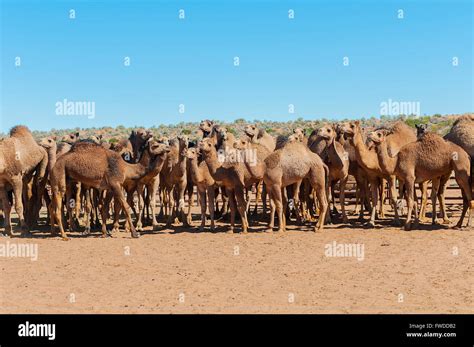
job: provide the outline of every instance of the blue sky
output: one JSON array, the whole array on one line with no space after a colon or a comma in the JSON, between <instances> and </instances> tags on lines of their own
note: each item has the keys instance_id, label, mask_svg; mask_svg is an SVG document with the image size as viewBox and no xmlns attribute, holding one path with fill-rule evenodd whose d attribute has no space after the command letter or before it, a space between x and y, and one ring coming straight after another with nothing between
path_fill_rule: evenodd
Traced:
<instances>
[{"instance_id":1,"label":"blue sky","mask_svg":"<svg viewBox=\"0 0 474 347\"><path fill-rule=\"evenodd\" d=\"M209 118L229 121L238 118L280 120L379 116L381 103L388 100L420 102L421 114L472 112L473 108L473 6L471 0L437 1L216 1L205 0L183 1L95 1L1 0L1 132L17 124L25 124L35 130L113 126L148 126ZM83 115L56 115L56 102L64 100L95 102L95 116L92 120ZM184 9L186 18L182 21L178 17L179 9ZM295 19L288 19L288 9L294 9ZM69 19L69 10L74 8L76 19ZM453 66L452 57L459 57L459 66ZM403 9L404 19L398 19L398 9ZM15 57L21 57L21 66L15 66ZM343 66L343 57L349 57L349 66ZM233 66L236 55L240 60L240 66ZM294 113L289 113L288 104L294 104ZM124 66L124 59L130 57L130 66ZM179 112L179 104L184 104L184 113Z\"/></svg>"}]
</instances>

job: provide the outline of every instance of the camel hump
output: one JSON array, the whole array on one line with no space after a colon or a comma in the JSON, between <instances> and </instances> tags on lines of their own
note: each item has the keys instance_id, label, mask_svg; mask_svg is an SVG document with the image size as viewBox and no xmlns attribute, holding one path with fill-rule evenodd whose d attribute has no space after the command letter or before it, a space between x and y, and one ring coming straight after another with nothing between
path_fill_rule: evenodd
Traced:
<instances>
[{"instance_id":1,"label":"camel hump","mask_svg":"<svg viewBox=\"0 0 474 347\"><path fill-rule=\"evenodd\" d=\"M10 129L9 135L12 137L15 137L32 136L30 131L29 128L23 125L18 125Z\"/></svg>"}]
</instances>

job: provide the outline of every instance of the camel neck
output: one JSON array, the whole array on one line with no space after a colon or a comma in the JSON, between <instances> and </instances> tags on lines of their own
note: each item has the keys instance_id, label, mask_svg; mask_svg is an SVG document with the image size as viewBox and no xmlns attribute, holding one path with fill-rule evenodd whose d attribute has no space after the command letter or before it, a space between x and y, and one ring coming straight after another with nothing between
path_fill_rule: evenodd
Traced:
<instances>
[{"instance_id":1,"label":"camel neck","mask_svg":"<svg viewBox=\"0 0 474 347\"><path fill-rule=\"evenodd\" d=\"M197 184L202 181L202 177L201 172L200 172L197 158L195 158L190 160L191 178L194 182L196 184Z\"/></svg>"},{"instance_id":2,"label":"camel neck","mask_svg":"<svg viewBox=\"0 0 474 347\"><path fill-rule=\"evenodd\" d=\"M397 155L393 158L389 156L387 143L385 140L376 146L377 156L379 161L380 167L383 172L388 175L393 175L395 170L397 161L398 155Z\"/></svg>"},{"instance_id":3,"label":"camel neck","mask_svg":"<svg viewBox=\"0 0 474 347\"><path fill-rule=\"evenodd\" d=\"M222 181L223 177L222 178L222 173L220 169L222 168L222 164L218 161L217 154L215 149L214 149L204 155L204 159L206 164L208 167L210 173L214 180L218 181Z\"/></svg>"},{"instance_id":4,"label":"camel neck","mask_svg":"<svg viewBox=\"0 0 474 347\"><path fill-rule=\"evenodd\" d=\"M363 167L370 170L374 170L379 169L374 161L369 159L376 159L373 154L367 148L363 140L360 132L356 132L353 139L357 163Z\"/></svg>"},{"instance_id":5,"label":"camel neck","mask_svg":"<svg viewBox=\"0 0 474 347\"><path fill-rule=\"evenodd\" d=\"M48 159L48 173L51 173L52 169L54 166L56 162L57 158L57 147L55 146L47 149Z\"/></svg>"}]
</instances>

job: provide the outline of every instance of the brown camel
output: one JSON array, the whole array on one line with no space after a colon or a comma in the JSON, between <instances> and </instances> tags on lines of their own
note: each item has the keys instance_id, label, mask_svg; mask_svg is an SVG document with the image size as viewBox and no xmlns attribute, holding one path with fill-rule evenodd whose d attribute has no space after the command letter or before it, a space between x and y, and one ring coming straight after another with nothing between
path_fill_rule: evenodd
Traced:
<instances>
[{"instance_id":1,"label":"brown camel","mask_svg":"<svg viewBox=\"0 0 474 347\"><path fill-rule=\"evenodd\" d=\"M210 137L212 131L214 126L214 122L210 120L203 120L200 122L199 129L202 133L204 138Z\"/></svg>"},{"instance_id":2,"label":"brown camel","mask_svg":"<svg viewBox=\"0 0 474 347\"><path fill-rule=\"evenodd\" d=\"M342 129L349 142L354 147L357 162L365 172L370 185L372 201L371 214L370 220L366 225L370 227L375 227L376 209L379 199L379 189L384 190L385 185L384 180L388 180L390 184L390 188L391 192L390 197L395 214L394 222L398 225L399 220L396 197L396 177L389 174L381 168L375 148L369 149L363 140L362 133L359 121L343 123ZM387 138L387 144L389 155L396 155L401 147L405 144L415 141L416 137L412 129L402 122L396 122L390 129L391 134ZM381 205L381 217L383 217L383 196L382 194Z\"/></svg>"},{"instance_id":3,"label":"brown camel","mask_svg":"<svg viewBox=\"0 0 474 347\"><path fill-rule=\"evenodd\" d=\"M253 179L257 181L255 194L256 194L254 214L255 216L257 213L259 201L262 200L263 208L263 214L266 215L266 190L263 189L263 183L264 173L253 170L249 170L249 165L254 166L264 161L271 153L266 146L257 143L253 143L245 138L241 138L234 143L234 148L240 152L236 153L237 161L244 162L247 169ZM247 199L247 210L249 210L250 199Z\"/></svg>"},{"instance_id":4,"label":"brown camel","mask_svg":"<svg viewBox=\"0 0 474 347\"><path fill-rule=\"evenodd\" d=\"M190 177L197 189L199 197L201 209L201 223L199 230L204 230L206 223L206 213L207 207L209 208L211 223L210 230L214 232L215 228L214 214L216 182L210 173L207 164L203 161L199 162L199 153L197 148L189 148L186 152L186 156L188 160L188 164Z\"/></svg>"},{"instance_id":5,"label":"brown camel","mask_svg":"<svg viewBox=\"0 0 474 347\"><path fill-rule=\"evenodd\" d=\"M143 151L147 141L149 139L153 136L152 132L148 130L141 128L132 131L129 140L132 146L133 152L133 157L132 162L137 163L140 159L141 154Z\"/></svg>"},{"instance_id":6,"label":"brown camel","mask_svg":"<svg viewBox=\"0 0 474 347\"><path fill-rule=\"evenodd\" d=\"M328 169L319 156L308 149L304 144L293 138L293 141L289 141L285 146L272 152L263 162L257 162L254 166L247 160L244 161L247 168L255 177L263 176L264 181L267 188L271 203L271 213L268 231L273 231L275 212L277 213L279 222L279 232L286 231L286 223L284 209L287 203L283 201L284 195L283 188L294 184L293 197L294 206L298 209L299 203L299 190L301 183L305 177L308 177L311 185L315 192L314 197L317 197L320 207L320 215L318 223L315 226L315 231L322 231L328 206L326 193L328 180ZM297 217L301 212L297 210Z\"/></svg>"},{"instance_id":7,"label":"brown camel","mask_svg":"<svg viewBox=\"0 0 474 347\"><path fill-rule=\"evenodd\" d=\"M210 173L214 180L221 183L225 188L229 202L231 213L231 225L228 232L232 233L234 230L236 210L238 210L242 221L242 232L247 233L248 229L247 210L246 212L247 205L244 191L245 187L249 187L253 184L257 182L248 171L242 163L229 162L226 158L219 157L212 138L205 138L199 143L199 148Z\"/></svg>"},{"instance_id":8,"label":"brown camel","mask_svg":"<svg viewBox=\"0 0 474 347\"><path fill-rule=\"evenodd\" d=\"M8 137L0 141L0 197L4 211L5 234L12 236L11 217L11 204L9 200L7 192L8 188L12 188L14 196L15 209L19 217L20 224L22 231L22 236L28 235L29 233L24 213L23 190L24 182L29 182L32 177L33 173L37 173L34 182L36 195L31 196L31 200L35 203L32 207L38 211L41 204L45 180L48 158L46 150L37 144L28 128L24 126L16 126L11 129Z\"/></svg>"},{"instance_id":9,"label":"brown camel","mask_svg":"<svg viewBox=\"0 0 474 347\"><path fill-rule=\"evenodd\" d=\"M142 220L145 206L144 195L145 187L149 197L151 208L151 217L153 230L158 230L158 225L156 219L156 192L158 191L160 180L160 173L164 165L167 153L171 150L168 145L157 141L152 138L147 141L146 148L141 157L140 164L148 168L146 175L137 179L133 177L125 180L123 185L127 193L127 202L132 207L134 203L133 198L135 190L138 195L138 205L136 230L142 231ZM113 231L119 231L119 222L120 206L117 200L116 202ZM125 228L129 229L131 227L127 224Z\"/></svg>"},{"instance_id":10,"label":"brown camel","mask_svg":"<svg viewBox=\"0 0 474 347\"><path fill-rule=\"evenodd\" d=\"M184 196L187 185L187 175L185 151L188 146L188 137L184 135L181 135L175 140L170 143L170 152L169 152L164 165L160 173L160 180L164 190L164 194L167 198L166 202L168 205L165 211L168 215L166 226L168 228L170 227L176 214L176 209L179 216L180 216L184 226L188 226L188 220L184 211L185 203ZM176 202L178 203L176 207Z\"/></svg>"},{"instance_id":11,"label":"brown camel","mask_svg":"<svg viewBox=\"0 0 474 347\"><path fill-rule=\"evenodd\" d=\"M336 213L334 194L334 187L337 182L339 182L339 200L341 207L341 211L343 223L347 223L348 220L345 209L345 189L349 174L349 159L348 154L344 149L343 145L336 140L337 134L335 126L328 124L324 124L318 131L318 136L326 140L326 148L323 152L324 154L322 158L329 169L329 184L331 188L331 194L333 202L333 206Z\"/></svg>"},{"instance_id":12,"label":"brown camel","mask_svg":"<svg viewBox=\"0 0 474 347\"><path fill-rule=\"evenodd\" d=\"M407 193L407 197L408 213L405 225L405 230L411 230L412 214L414 203L414 184L418 182L423 182L428 180L432 180L432 198L433 210L432 223L436 224L436 203L437 191L439 187L439 177L448 177L454 169L457 184L458 182L466 202L463 207L463 212L457 226L461 227L464 216L469 205L471 217L474 209L474 204L472 200L471 188L469 184L470 172L470 159L468 155L462 148L455 144L445 140L438 135L433 133L425 133L423 137L416 141L403 146L395 157L389 157L386 141L386 133L383 131L377 131L372 134L373 140L377 147L377 150L381 165L385 171L394 173L405 185ZM417 214L415 210L416 219Z\"/></svg>"},{"instance_id":13,"label":"brown camel","mask_svg":"<svg viewBox=\"0 0 474 347\"><path fill-rule=\"evenodd\" d=\"M249 138L251 143L258 143L268 148L269 151L274 151L276 146L276 142L274 138L270 135L263 129L259 129L255 124L250 124L245 127L244 131L245 133Z\"/></svg>"},{"instance_id":14,"label":"brown camel","mask_svg":"<svg viewBox=\"0 0 474 347\"><path fill-rule=\"evenodd\" d=\"M61 216L62 202L62 198L66 190L66 180L69 179L77 182L81 182L84 186L97 189L99 193L101 207L102 221L102 233L104 237L108 235L106 226L108 206L105 206L102 192L106 190L111 192L113 196L120 204L125 213L127 221L130 226L132 237L139 237L132 223L130 207L125 199L122 190L122 186L126 179L138 179L144 176L149 172L149 168L141 164L130 164L124 161L118 153L104 148L91 142L80 142L72 147L71 151L58 158L51 174L52 205L51 226L53 232L56 221L57 223L63 240L67 240L68 238L64 230ZM157 148L151 148L152 154L159 154L153 152Z\"/></svg>"}]
</instances>

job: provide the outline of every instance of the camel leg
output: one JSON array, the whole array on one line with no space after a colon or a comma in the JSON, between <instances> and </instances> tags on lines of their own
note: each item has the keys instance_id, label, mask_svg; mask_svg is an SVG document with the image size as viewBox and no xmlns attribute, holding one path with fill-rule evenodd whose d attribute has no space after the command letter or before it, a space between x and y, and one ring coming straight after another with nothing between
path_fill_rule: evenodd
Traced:
<instances>
[{"instance_id":1,"label":"camel leg","mask_svg":"<svg viewBox=\"0 0 474 347\"><path fill-rule=\"evenodd\" d=\"M63 240L68 240L67 234L66 234L63 226L62 215L62 194L58 192L54 192L53 195L53 203L52 201L53 206L53 210L54 218L57 222L60 233Z\"/></svg>"},{"instance_id":2,"label":"camel leg","mask_svg":"<svg viewBox=\"0 0 474 347\"><path fill-rule=\"evenodd\" d=\"M270 216L267 232L273 232L275 216L276 208L275 199L272 191L272 187L268 187L268 189L267 189L270 201Z\"/></svg>"},{"instance_id":3,"label":"camel leg","mask_svg":"<svg viewBox=\"0 0 474 347\"><path fill-rule=\"evenodd\" d=\"M443 224L450 224L451 222L447 215L446 208L445 199L444 197L446 188L446 184L450 177L450 175L449 175L442 177L440 183L440 187L438 191L438 198L440 206L441 213L441 217L443 220Z\"/></svg>"},{"instance_id":4,"label":"camel leg","mask_svg":"<svg viewBox=\"0 0 474 347\"><path fill-rule=\"evenodd\" d=\"M431 200L432 204L432 225L436 225L437 223L437 215L436 206L438 191L440 183L440 179L438 178L432 180Z\"/></svg>"},{"instance_id":5,"label":"camel leg","mask_svg":"<svg viewBox=\"0 0 474 347\"><path fill-rule=\"evenodd\" d=\"M408 212L407 213L407 218L405 224L405 230L407 231L411 230L412 218L413 209L414 205L414 184L415 178L413 177L409 177L406 181L405 183L406 193Z\"/></svg>"},{"instance_id":6,"label":"camel leg","mask_svg":"<svg viewBox=\"0 0 474 347\"><path fill-rule=\"evenodd\" d=\"M381 181L380 192L380 201L379 218L384 219L385 217L385 202L386 192L387 180L384 178L383 177Z\"/></svg>"},{"instance_id":7,"label":"camel leg","mask_svg":"<svg viewBox=\"0 0 474 347\"><path fill-rule=\"evenodd\" d=\"M317 224L316 223L315 227L314 232L320 231L324 230L323 229L327 214L329 214L328 208L328 204L327 200L326 191L324 187L317 187L315 188L314 189L314 197L312 198L316 199L317 198L320 208L320 212Z\"/></svg>"},{"instance_id":8,"label":"camel leg","mask_svg":"<svg viewBox=\"0 0 474 347\"><path fill-rule=\"evenodd\" d=\"M378 179L374 181L370 182L370 187L372 198L371 214L370 221L366 223L366 226L373 227L371 228L375 227L376 209L377 211L379 193L378 190L379 184Z\"/></svg>"},{"instance_id":9,"label":"camel leg","mask_svg":"<svg viewBox=\"0 0 474 347\"><path fill-rule=\"evenodd\" d=\"M150 200L151 208L152 230L154 231L158 230L158 224L156 216L156 197L159 186L159 176L157 176L157 177L150 188L150 195L151 193Z\"/></svg>"},{"instance_id":10,"label":"camel leg","mask_svg":"<svg viewBox=\"0 0 474 347\"><path fill-rule=\"evenodd\" d=\"M137 211L138 211L137 217L136 230L138 231L142 231L143 227L142 218L144 218L144 204L145 202L143 196L144 191L144 187L143 184L138 184L136 190L138 198L138 207Z\"/></svg>"},{"instance_id":11,"label":"camel leg","mask_svg":"<svg viewBox=\"0 0 474 347\"><path fill-rule=\"evenodd\" d=\"M226 189L228 200L228 201L230 208L231 215L230 218L231 225L228 231L228 233L233 233L234 231L235 220L236 208L236 203L234 194L234 190L228 189Z\"/></svg>"},{"instance_id":12,"label":"camel leg","mask_svg":"<svg viewBox=\"0 0 474 347\"><path fill-rule=\"evenodd\" d=\"M214 187L209 187L207 188L208 204L210 214L211 222L210 230L213 231L215 230L215 213L214 209L215 203L215 191Z\"/></svg>"},{"instance_id":13,"label":"camel leg","mask_svg":"<svg viewBox=\"0 0 474 347\"><path fill-rule=\"evenodd\" d=\"M272 197L273 202L274 200L275 207L279 222L279 228L278 232L282 232L285 231L285 222L283 219L283 196L281 188L276 184L274 184L271 191Z\"/></svg>"},{"instance_id":14,"label":"camel leg","mask_svg":"<svg viewBox=\"0 0 474 347\"><path fill-rule=\"evenodd\" d=\"M13 236L12 232L11 221L11 210L12 206L8 198L7 192L5 187L3 186L1 187L0 188L0 197L2 204L4 212L4 229L5 227L4 233L9 236Z\"/></svg>"},{"instance_id":15,"label":"camel leg","mask_svg":"<svg viewBox=\"0 0 474 347\"><path fill-rule=\"evenodd\" d=\"M394 223L397 227L398 226L400 225L400 221L398 212L397 199L396 180L396 176L391 176L390 179L390 197L391 203L393 207L395 216L394 219Z\"/></svg>"},{"instance_id":16,"label":"camel leg","mask_svg":"<svg viewBox=\"0 0 474 347\"><path fill-rule=\"evenodd\" d=\"M421 206L420 210L419 219L421 223L425 223L427 221L426 216L427 195L428 183L428 181L426 181L419 184L419 188L422 192L422 197Z\"/></svg>"},{"instance_id":17,"label":"camel leg","mask_svg":"<svg viewBox=\"0 0 474 347\"><path fill-rule=\"evenodd\" d=\"M247 234L248 230L247 207L247 203L245 199L244 188L240 186L237 186L235 190L235 195L237 204L237 208L241 217L242 227L242 232Z\"/></svg>"},{"instance_id":18,"label":"camel leg","mask_svg":"<svg viewBox=\"0 0 474 347\"><path fill-rule=\"evenodd\" d=\"M463 206L463 212L456 226L456 227L461 228L464 217L466 213L464 209L470 209L469 216L468 225L470 225L471 219L474 212L474 203L472 199L472 195L470 182L470 178L467 172L459 170L460 171L455 171L455 177L457 182L463 193L466 198L466 202Z\"/></svg>"},{"instance_id":19,"label":"camel leg","mask_svg":"<svg viewBox=\"0 0 474 347\"><path fill-rule=\"evenodd\" d=\"M180 215L182 220L183 226L188 227L190 226L188 222L186 213L185 212L185 196L184 198L186 188L186 184L184 181L184 184L182 184L178 185L179 189L178 194L178 215Z\"/></svg>"},{"instance_id":20,"label":"camel leg","mask_svg":"<svg viewBox=\"0 0 474 347\"><path fill-rule=\"evenodd\" d=\"M14 176L10 183L11 183L13 189L13 193L15 197L15 209L19 217L20 224L21 228L21 236L27 236L30 234L26 222L24 218L24 214L22 198L23 182L21 176Z\"/></svg>"},{"instance_id":21,"label":"camel leg","mask_svg":"<svg viewBox=\"0 0 474 347\"><path fill-rule=\"evenodd\" d=\"M262 206L263 210L262 211L262 215L265 216L267 215L267 189L265 183L263 183L262 186Z\"/></svg>"},{"instance_id":22,"label":"camel leg","mask_svg":"<svg viewBox=\"0 0 474 347\"><path fill-rule=\"evenodd\" d=\"M107 229L107 217L109 205L110 200L105 197L104 197L102 193L99 199L99 208L101 212L102 228L102 237L112 236L111 235Z\"/></svg>"},{"instance_id":23,"label":"camel leg","mask_svg":"<svg viewBox=\"0 0 474 347\"><path fill-rule=\"evenodd\" d=\"M117 232L121 229L119 227L119 223L121 208L120 203L115 197L113 198L114 204L114 220L112 232Z\"/></svg>"},{"instance_id":24,"label":"camel leg","mask_svg":"<svg viewBox=\"0 0 474 347\"><path fill-rule=\"evenodd\" d=\"M345 194L346 184L348 179L347 175L346 177L342 178L339 183L340 188L339 189L339 201L341 206L342 220L343 223L348 223L348 219L345 208Z\"/></svg>"},{"instance_id":25,"label":"camel leg","mask_svg":"<svg viewBox=\"0 0 474 347\"><path fill-rule=\"evenodd\" d=\"M207 208L206 197L206 190L200 192L198 188L198 195L200 203L201 213L201 224L199 228L200 231L203 231L205 229L206 221L206 212Z\"/></svg>"},{"instance_id":26,"label":"camel leg","mask_svg":"<svg viewBox=\"0 0 474 347\"><path fill-rule=\"evenodd\" d=\"M132 222L131 216L132 210L131 212L131 208L128 204L123 194L121 186L117 183L115 184L111 184L111 190L113 194L115 199L117 199L120 203L125 214L127 222L128 222L130 226L131 236L134 238L138 238L140 235L136 230Z\"/></svg>"},{"instance_id":27,"label":"camel leg","mask_svg":"<svg viewBox=\"0 0 474 347\"><path fill-rule=\"evenodd\" d=\"M91 193L92 195L91 189L85 189L84 192L84 208L85 224L85 228L83 234L83 235L87 235L91 233L91 216L92 208Z\"/></svg>"}]
</instances>

